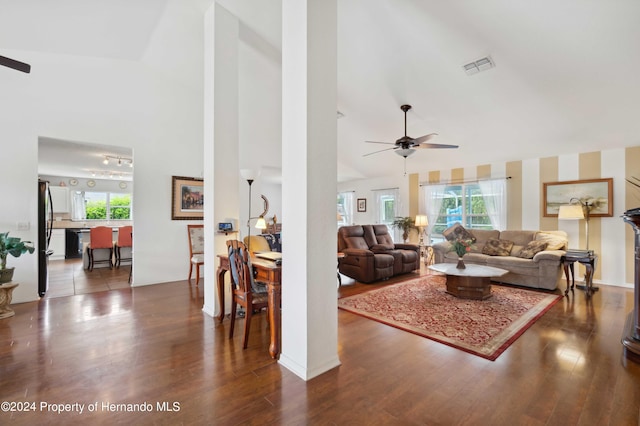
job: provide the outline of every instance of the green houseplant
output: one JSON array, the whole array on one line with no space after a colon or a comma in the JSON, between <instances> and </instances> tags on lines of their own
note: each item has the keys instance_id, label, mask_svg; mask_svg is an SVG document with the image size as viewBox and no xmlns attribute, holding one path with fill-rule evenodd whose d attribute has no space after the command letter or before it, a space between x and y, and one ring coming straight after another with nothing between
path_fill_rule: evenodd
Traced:
<instances>
[{"instance_id":1,"label":"green houseplant","mask_svg":"<svg viewBox=\"0 0 640 426\"><path fill-rule=\"evenodd\" d=\"M35 249L30 241L23 241L18 237L8 237L9 232L0 233L0 283L9 282L13 277L14 268L6 268L7 255L11 255L16 258L28 252L33 253Z\"/></svg>"},{"instance_id":2,"label":"green houseplant","mask_svg":"<svg viewBox=\"0 0 640 426\"><path fill-rule=\"evenodd\" d=\"M402 230L403 234L402 233L403 241L406 243L411 229L416 229L414 219L411 217L396 217L392 224L392 227Z\"/></svg>"}]
</instances>

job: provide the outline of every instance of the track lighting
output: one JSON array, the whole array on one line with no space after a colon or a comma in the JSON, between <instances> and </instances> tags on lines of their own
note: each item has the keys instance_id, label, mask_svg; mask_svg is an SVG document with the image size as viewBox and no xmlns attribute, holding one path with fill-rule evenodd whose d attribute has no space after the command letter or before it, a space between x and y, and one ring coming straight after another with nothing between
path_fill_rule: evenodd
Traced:
<instances>
[{"instance_id":1,"label":"track lighting","mask_svg":"<svg viewBox=\"0 0 640 426\"><path fill-rule=\"evenodd\" d=\"M118 156L104 155L104 157L103 164L108 165L110 162L110 160L114 160L118 166L123 166L121 165L126 164L130 167L133 167L133 160L130 158Z\"/></svg>"}]
</instances>

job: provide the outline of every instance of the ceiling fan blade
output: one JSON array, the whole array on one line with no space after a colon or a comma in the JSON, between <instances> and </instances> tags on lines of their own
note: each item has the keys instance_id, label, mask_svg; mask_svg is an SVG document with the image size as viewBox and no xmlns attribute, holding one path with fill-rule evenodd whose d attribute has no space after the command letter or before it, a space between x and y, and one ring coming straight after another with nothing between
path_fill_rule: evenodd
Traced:
<instances>
[{"instance_id":1,"label":"ceiling fan blade","mask_svg":"<svg viewBox=\"0 0 640 426\"><path fill-rule=\"evenodd\" d=\"M362 156L365 157L374 154L390 150L393 150L397 148L398 147L393 147L389 148L365 154Z\"/></svg>"},{"instance_id":2,"label":"ceiling fan blade","mask_svg":"<svg viewBox=\"0 0 640 426\"><path fill-rule=\"evenodd\" d=\"M2 56L0 56L0 65L1 65L26 73L30 73L31 67L30 65L19 61L13 60L13 59Z\"/></svg>"},{"instance_id":3,"label":"ceiling fan blade","mask_svg":"<svg viewBox=\"0 0 640 426\"><path fill-rule=\"evenodd\" d=\"M372 141L365 141L365 143L369 143L384 144L395 145L395 143L384 142Z\"/></svg>"},{"instance_id":4,"label":"ceiling fan blade","mask_svg":"<svg viewBox=\"0 0 640 426\"><path fill-rule=\"evenodd\" d=\"M457 148L460 146L456 145L441 144L427 143L423 143L418 145L414 145L414 148L438 149L441 148Z\"/></svg>"},{"instance_id":5,"label":"ceiling fan blade","mask_svg":"<svg viewBox=\"0 0 640 426\"><path fill-rule=\"evenodd\" d=\"M439 134L435 133L432 133L414 139L414 145L417 145L423 142L427 142Z\"/></svg>"}]
</instances>

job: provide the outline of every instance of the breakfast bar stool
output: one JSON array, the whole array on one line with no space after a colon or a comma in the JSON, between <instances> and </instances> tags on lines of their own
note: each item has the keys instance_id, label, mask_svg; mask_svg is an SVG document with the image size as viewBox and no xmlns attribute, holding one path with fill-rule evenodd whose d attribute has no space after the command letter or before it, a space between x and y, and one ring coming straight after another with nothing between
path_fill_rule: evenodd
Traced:
<instances>
[{"instance_id":1,"label":"breakfast bar stool","mask_svg":"<svg viewBox=\"0 0 640 426\"><path fill-rule=\"evenodd\" d=\"M113 245L112 236L112 228L104 226L98 226L90 229L90 242L87 248L89 263L88 271L92 271L94 264L99 263L108 263L110 268L112 268ZM100 249L109 249L109 256L107 259L99 260L94 260L94 251Z\"/></svg>"},{"instance_id":2,"label":"breakfast bar stool","mask_svg":"<svg viewBox=\"0 0 640 426\"><path fill-rule=\"evenodd\" d=\"M123 226L119 228L117 241L115 245L115 262L116 268L119 268L120 264L122 260L127 261L132 261L132 254L128 257L123 258L121 254L121 248L132 248L132 226Z\"/></svg>"}]
</instances>

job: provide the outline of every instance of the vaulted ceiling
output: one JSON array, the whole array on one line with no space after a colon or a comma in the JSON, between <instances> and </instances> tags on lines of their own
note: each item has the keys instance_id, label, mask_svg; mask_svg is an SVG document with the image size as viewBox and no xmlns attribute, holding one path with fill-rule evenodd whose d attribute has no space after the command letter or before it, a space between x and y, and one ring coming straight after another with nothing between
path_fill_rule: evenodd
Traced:
<instances>
[{"instance_id":1,"label":"vaulted ceiling","mask_svg":"<svg viewBox=\"0 0 640 426\"><path fill-rule=\"evenodd\" d=\"M403 173L403 159L390 151L362 157L367 153L380 149L381 145L365 144L365 140L395 142L403 133L402 103L414 106L408 115L408 134L415 137L434 132L439 136L432 142L459 145L458 150L420 150L407 159L407 170L411 172L459 167L640 145L640 84L634 70L640 70L639 26L640 4L637 0L552 0L530 1L496 0L338 0L338 110L345 115L338 120L338 159L341 180ZM0 0L0 50L33 50L66 55L81 55L134 60L140 58L169 0L58 0ZM269 43L280 48L280 0L220 0L223 5ZM473 75L466 75L462 65L490 55L496 67ZM205 11L211 0L190 0L198 10Z\"/></svg>"}]
</instances>

